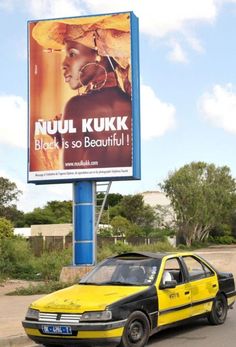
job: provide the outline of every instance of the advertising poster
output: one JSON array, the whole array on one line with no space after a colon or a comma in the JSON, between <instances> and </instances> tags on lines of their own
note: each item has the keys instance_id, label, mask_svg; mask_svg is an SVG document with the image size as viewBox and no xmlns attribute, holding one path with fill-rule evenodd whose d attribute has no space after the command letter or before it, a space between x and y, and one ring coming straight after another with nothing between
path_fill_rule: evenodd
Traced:
<instances>
[{"instance_id":1,"label":"advertising poster","mask_svg":"<svg viewBox=\"0 0 236 347\"><path fill-rule=\"evenodd\" d=\"M93 179L97 180L112 179L116 180L140 178L140 137L139 114L139 75L138 52L138 26L137 19L132 12L114 14L50 20L32 21L28 22L29 72L29 130L28 181L36 183L70 182L80 180Z\"/></svg>"}]
</instances>

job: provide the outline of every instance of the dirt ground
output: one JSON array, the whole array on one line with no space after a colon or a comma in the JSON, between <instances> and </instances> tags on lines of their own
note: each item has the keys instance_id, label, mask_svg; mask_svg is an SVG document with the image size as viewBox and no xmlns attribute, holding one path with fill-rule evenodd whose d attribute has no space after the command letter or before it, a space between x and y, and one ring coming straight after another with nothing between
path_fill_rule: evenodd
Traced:
<instances>
[{"instance_id":1,"label":"dirt ground","mask_svg":"<svg viewBox=\"0 0 236 347\"><path fill-rule=\"evenodd\" d=\"M17 288L21 288L23 287L25 288L29 286L34 284L36 282L21 280L14 280L10 279L0 283L0 296L5 295L10 292L12 292L16 290Z\"/></svg>"}]
</instances>

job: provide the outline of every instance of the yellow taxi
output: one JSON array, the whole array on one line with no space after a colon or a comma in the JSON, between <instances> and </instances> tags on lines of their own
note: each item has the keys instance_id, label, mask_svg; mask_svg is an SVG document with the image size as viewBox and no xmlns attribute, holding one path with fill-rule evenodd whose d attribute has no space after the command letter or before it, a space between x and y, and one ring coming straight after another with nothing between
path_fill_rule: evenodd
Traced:
<instances>
[{"instance_id":1,"label":"yellow taxi","mask_svg":"<svg viewBox=\"0 0 236 347\"><path fill-rule=\"evenodd\" d=\"M219 272L205 260L192 252L180 253L139 253L128 253L108 258L98 265L77 284L50 294L32 303L27 312L23 325L28 336L33 340L47 347L82 346L97 346L141 347L145 346L150 336L157 332L174 324L205 316L211 324L217 325L225 322L228 309L233 307L236 295L233 274Z\"/></svg>"}]
</instances>

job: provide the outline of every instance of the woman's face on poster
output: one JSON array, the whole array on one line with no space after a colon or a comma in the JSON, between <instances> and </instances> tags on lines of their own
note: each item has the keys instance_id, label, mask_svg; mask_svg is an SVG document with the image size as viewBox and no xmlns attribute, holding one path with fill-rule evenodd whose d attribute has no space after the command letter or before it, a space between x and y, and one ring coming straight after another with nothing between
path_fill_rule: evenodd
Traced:
<instances>
[{"instance_id":1,"label":"woman's face on poster","mask_svg":"<svg viewBox=\"0 0 236 347\"><path fill-rule=\"evenodd\" d=\"M85 75L87 71L84 66L89 63L95 61L96 55L95 51L80 44L80 43L73 41L67 41L65 45L66 55L64 60L62 66L64 73L65 82L68 83L71 89L75 90L82 86L85 82L84 81L89 77ZM82 68L82 73L81 71Z\"/></svg>"}]
</instances>

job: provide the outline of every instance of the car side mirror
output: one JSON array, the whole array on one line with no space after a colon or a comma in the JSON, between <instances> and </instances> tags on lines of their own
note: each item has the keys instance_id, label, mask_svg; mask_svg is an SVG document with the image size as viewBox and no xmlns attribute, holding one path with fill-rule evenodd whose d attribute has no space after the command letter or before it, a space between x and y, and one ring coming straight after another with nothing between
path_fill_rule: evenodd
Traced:
<instances>
[{"instance_id":1,"label":"car side mirror","mask_svg":"<svg viewBox=\"0 0 236 347\"><path fill-rule=\"evenodd\" d=\"M177 286L177 282L176 280L172 280L170 281L165 281L165 283L161 283L160 285L160 289L168 289L175 288Z\"/></svg>"}]
</instances>

